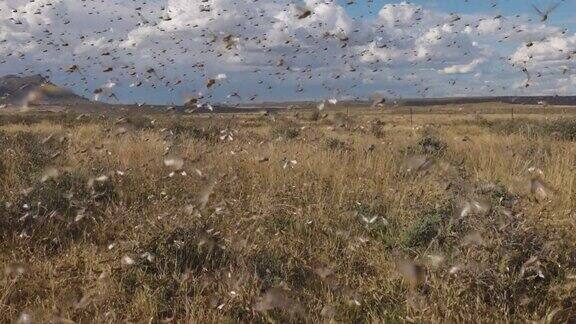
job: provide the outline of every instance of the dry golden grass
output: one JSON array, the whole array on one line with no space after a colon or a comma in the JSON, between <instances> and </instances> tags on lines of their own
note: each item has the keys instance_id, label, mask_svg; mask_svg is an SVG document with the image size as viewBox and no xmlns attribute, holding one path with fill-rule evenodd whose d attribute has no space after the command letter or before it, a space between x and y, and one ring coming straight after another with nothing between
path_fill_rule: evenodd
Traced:
<instances>
[{"instance_id":1,"label":"dry golden grass","mask_svg":"<svg viewBox=\"0 0 576 324\"><path fill-rule=\"evenodd\" d=\"M514 122L507 114L508 106L435 112L417 108L411 126L409 115L386 111L348 114L344 111L328 111L325 117L308 112L289 112L276 115L163 115L114 117L61 115L0 115L0 268L5 269L0 282L0 323L30 318L38 322L173 322L497 322L520 321L567 322L576 320L576 121L564 112L517 109Z\"/></svg>"}]
</instances>

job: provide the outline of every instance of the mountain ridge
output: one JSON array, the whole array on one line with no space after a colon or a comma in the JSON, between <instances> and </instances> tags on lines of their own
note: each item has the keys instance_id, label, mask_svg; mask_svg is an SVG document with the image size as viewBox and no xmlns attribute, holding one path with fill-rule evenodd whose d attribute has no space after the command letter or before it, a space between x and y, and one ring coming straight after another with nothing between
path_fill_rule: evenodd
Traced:
<instances>
[{"instance_id":1,"label":"mountain ridge","mask_svg":"<svg viewBox=\"0 0 576 324\"><path fill-rule=\"evenodd\" d=\"M0 104L18 106L62 106L73 109L75 105L131 107L135 105L127 104L109 104L92 101L76 94L68 89L58 86L42 75L37 74L28 76L6 75L0 78ZM553 105L576 106L576 96L542 96L489 96L467 97L420 98L388 99L384 105L391 106L428 106L461 104L500 103L526 105ZM293 101L275 102L271 101L255 103L241 103L233 105L227 104L214 104L214 112L246 111L256 109L315 108L319 101L305 100L303 101ZM338 106L361 107L371 106L372 102L368 100L342 100L337 103ZM197 112L211 112L207 109L201 107L193 110ZM168 107L171 105L144 105L148 107ZM181 105L182 109L187 105Z\"/></svg>"},{"instance_id":2,"label":"mountain ridge","mask_svg":"<svg viewBox=\"0 0 576 324\"><path fill-rule=\"evenodd\" d=\"M27 76L7 75L0 77L0 103L12 105L66 105L78 103L85 103L90 101L78 95L70 90L52 83L49 79L39 74Z\"/></svg>"}]
</instances>

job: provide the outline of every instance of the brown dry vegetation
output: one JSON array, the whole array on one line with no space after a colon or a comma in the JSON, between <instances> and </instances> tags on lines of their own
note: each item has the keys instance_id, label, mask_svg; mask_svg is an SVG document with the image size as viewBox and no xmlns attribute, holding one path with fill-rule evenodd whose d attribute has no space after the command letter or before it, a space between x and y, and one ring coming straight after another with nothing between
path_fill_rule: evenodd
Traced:
<instances>
[{"instance_id":1,"label":"brown dry vegetation","mask_svg":"<svg viewBox=\"0 0 576 324\"><path fill-rule=\"evenodd\" d=\"M327 111L327 117L310 112L289 112L277 115L160 115L120 117L22 114L0 115L0 269L0 323L30 318L36 321L113 322L308 322L331 321L354 322L441 322L576 321L576 123L571 115L516 115L513 122L508 115L430 114L420 110L411 127L408 116L386 112L347 113Z\"/></svg>"}]
</instances>

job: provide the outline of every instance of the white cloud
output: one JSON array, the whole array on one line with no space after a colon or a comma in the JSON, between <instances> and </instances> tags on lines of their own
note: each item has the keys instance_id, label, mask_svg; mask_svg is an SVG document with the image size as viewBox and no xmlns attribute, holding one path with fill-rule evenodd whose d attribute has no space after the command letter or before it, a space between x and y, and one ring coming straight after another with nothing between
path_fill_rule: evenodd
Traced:
<instances>
[{"instance_id":1,"label":"white cloud","mask_svg":"<svg viewBox=\"0 0 576 324\"><path fill-rule=\"evenodd\" d=\"M422 7L410 4L404 1L398 4L388 4L384 6L379 12L379 17L382 23L389 28L397 29L401 30L403 29L399 27L410 27L417 23L423 19L424 13Z\"/></svg>"},{"instance_id":2,"label":"white cloud","mask_svg":"<svg viewBox=\"0 0 576 324\"><path fill-rule=\"evenodd\" d=\"M396 95L444 95L455 92L475 91L487 80L498 80L497 84L490 83L487 92L503 91L510 84L525 80L519 65L548 66L572 70L572 63L565 60L576 48L576 37L564 36L559 28L530 22L517 18L451 14L404 2L384 5L373 20L353 18L344 7L333 1L306 0L298 5L288 0L214 0L100 1L52 0L5 0L0 3L0 47L0 74L21 72L47 74L86 95L110 80L117 82L116 88L123 100L181 101L185 97L203 92L206 100L225 100L230 93L239 93L243 100L256 100L313 97L365 97L372 91L381 90ZM227 80L207 89L206 80L225 73ZM551 85L551 68L533 84ZM72 64L80 66L80 74L68 74L64 71ZM312 11L309 17L298 19L304 7ZM457 83L449 82L452 74L461 75ZM465 77L473 72L479 77ZM507 46L499 47L499 42L505 42ZM210 11L203 10L209 4ZM512 52L505 48L517 48Z\"/></svg>"},{"instance_id":3,"label":"white cloud","mask_svg":"<svg viewBox=\"0 0 576 324\"><path fill-rule=\"evenodd\" d=\"M513 62L519 64L527 64L534 65L551 64L555 65L565 63L571 61L576 52L576 36L567 37L563 36L554 36L541 41L532 42L529 46L524 44L517 49L511 56Z\"/></svg>"},{"instance_id":4,"label":"white cloud","mask_svg":"<svg viewBox=\"0 0 576 324\"><path fill-rule=\"evenodd\" d=\"M444 74L464 74L472 72L482 63L484 62L484 59L474 59L474 60L467 64L457 65L450 66L443 69L440 72Z\"/></svg>"},{"instance_id":5,"label":"white cloud","mask_svg":"<svg viewBox=\"0 0 576 324\"><path fill-rule=\"evenodd\" d=\"M501 20L499 19L483 19L483 20L479 22L477 29L479 33L483 34L487 34L496 33L501 26Z\"/></svg>"}]
</instances>

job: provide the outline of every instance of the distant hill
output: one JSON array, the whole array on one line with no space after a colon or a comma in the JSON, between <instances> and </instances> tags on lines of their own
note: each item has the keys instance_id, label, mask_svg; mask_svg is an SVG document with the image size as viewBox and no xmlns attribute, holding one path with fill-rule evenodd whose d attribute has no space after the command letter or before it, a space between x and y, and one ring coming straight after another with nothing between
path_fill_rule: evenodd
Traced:
<instances>
[{"instance_id":1,"label":"distant hill","mask_svg":"<svg viewBox=\"0 0 576 324\"><path fill-rule=\"evenodd\" d=\"M498 102L510 104L531 105L559 105L576 106L576 96L502 96L498 97L459 97L437 98L407 99L397 101L396 104L407 106L428 106L435 105L458 104L466 104L485 103Z\"/></svg>"},{"instance_id":2,"label":"distant hill","mask_svg":"<svg viewBox=\"0 0 576 324\"><path fill-rule=\"evenodd\" d=\"M69 90L58 86L52 83L46 78L40 75L25 76L7 75L0 78L0 103L11 105L66 105L89 102L88 100L75 94Z\"/></svg>"},{"instance_id":3,"label":"distant hill","mask_svg":"<svg viewBox=\"0 0 576 324\"><path fill-rule=\"evenodd\" d=\"M25 76L7 75L0 78L0 107L19 107L23 106L54 110L71 110L79 112L101 112L109 110L116 111L136 110L152 112L207 113L225 113L248 112L277 111L288 109L315 109L319 102L309 101L268 102L241 104L233 106L217 104L210 106L206 104L199 106L197 101L191 101L182 106L171 107L159 105L140 105L110 104L91 101L75 94L71 91L52 83L46 78L40 75ZM463 97L429 98L388 99L384 105L391 108L398 106L434 106L491 103L499 103L525 105L551 105L576 106L576 96L502 96L498 97ZM368 100L344 100L337 103L337 106L351 108L372 106L372 102Z\"/></svg>"},{"instance_id":4,"label":"distant hill","mask_svg":"<svg viewBox=\"0 0 576 324\"><path fill-rule=\"evenodd\" d=\"M388 99L383 105L387 107L404 106L424 107L431 106L454 105L476 104L489 103L498 103L524 105L529 105L576 106L576 96L500 96L498 97L457 97L435 98L424 98ZM266 102L245 104L241 104L236 107L237 110L278 109L286 109L291 107L295 109L302 108L315 108L319 102L307 101L291 101L289 102ZM343 100L338 102L336 106L353 108L358 107L368 107L373 105L373 101L363 100ZM226 111L235 108L227 107Z\"/></svg>"}]
</instances>

